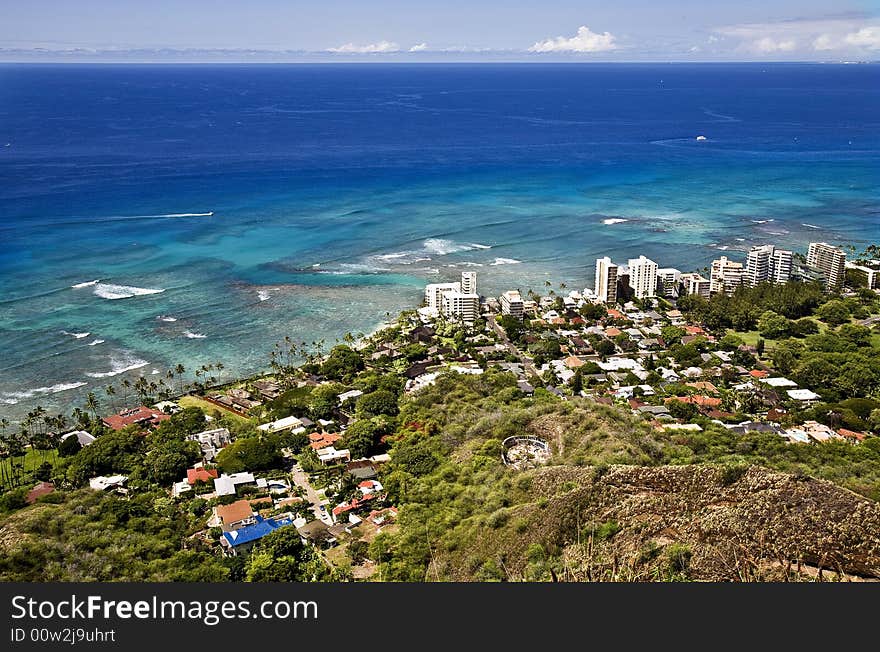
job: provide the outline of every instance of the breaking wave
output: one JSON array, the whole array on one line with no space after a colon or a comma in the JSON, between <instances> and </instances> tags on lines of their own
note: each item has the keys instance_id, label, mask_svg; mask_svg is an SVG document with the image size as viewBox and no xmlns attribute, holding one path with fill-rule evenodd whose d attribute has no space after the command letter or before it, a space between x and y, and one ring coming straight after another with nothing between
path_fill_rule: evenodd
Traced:
<instances>
[{"instance_id":1,"label":"breaking wave","mask_svg":"<svg viewBox=\"0 0 880 652\"><path fill-rule=\"evenodd\" d=\"M104 378L116 376L126 372L136 370L148 365L148 361L143 360L131 355L126 355L121 357L117 356L111 356L111 370L104 372L90 372L85 375L94 378Z\"/></svg>"},{"instance_id":2,"label":"breaking wave","mask_svg":"<svg viewBox=\"0 0 880 652\"><path fill-rule=\"evenodd\" d=\"M520 264L522 261L510 258L497 257L490 265L494 266L501 265L516 264Z\"/></svg>"},{"instance_id":3,"label":"breaking wave","mask_svg":"<svg viewBox=\"0 0 880 652\"><path fill-rule=\"evenodd\" d=\"M164 289L143 288L134 286L130 286L111 284L99 283L94 286L94 294L99 297L110 300L115 300L161 293L165 291Z\"/></svg>"},{"instance_id":4,"label":"breaking wave","mask_svg":"<svg viewBox=\"0 0 880 652\"><path fill-rule=\"evenodd\" d=\"M0 402L9 405L16 405L20 400L29 399L37 395L54 394L78 388L87 384L86 382L78 381L80 382L62 383L50 386L40 387L17 392L3 392Z\"/></svg>"}]
</instances>

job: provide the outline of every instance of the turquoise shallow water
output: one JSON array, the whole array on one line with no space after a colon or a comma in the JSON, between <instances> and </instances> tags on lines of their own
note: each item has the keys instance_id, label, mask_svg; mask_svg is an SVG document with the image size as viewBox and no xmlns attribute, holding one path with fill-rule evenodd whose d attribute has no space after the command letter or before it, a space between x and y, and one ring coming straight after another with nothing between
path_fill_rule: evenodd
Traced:
<instances>
[{"instance_id":1,"label":"turquoise shallow water","mask_svg":"<svg viewBox=\"0 0 880 652\"><path fill-rule=\"evenodd\" d=\"M179 362L189 367L222 360L227 378L265 368L272 344L286 335L306 341L373 329L390 314L419 302L422 284L476 269L482 293L542 287L546 278L578 288L591 283L595 257L608 254L619 260L644 253L664 265L697 270L725 250L733 255L764 241L801 249L814 239L859 245L878 240L878 68L874 66L646 66L596 66L453 66L79 67L9 66L0 68L0 145L0 236L0 411L14 420L38 403L67 410L90 391L142 374L157 375Z\"/></svg>"}]
</instances>

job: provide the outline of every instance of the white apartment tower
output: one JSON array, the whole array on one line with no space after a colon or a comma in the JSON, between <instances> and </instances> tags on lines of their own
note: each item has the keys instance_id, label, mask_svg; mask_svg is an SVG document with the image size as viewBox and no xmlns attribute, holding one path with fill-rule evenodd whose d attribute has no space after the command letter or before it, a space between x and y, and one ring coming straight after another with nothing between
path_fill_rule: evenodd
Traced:
<instances>
[{"instance_id":1,"label":"white apartment tower","mask_svg":"<svg viewBox=\"0 0 880 652\"><path fill-rule=\"evenodd\" d=\"M845 273L846 254L843 250L823 242L814 242L809 244L807 258L807 264L822 271L826 279L826 290L838 290L843 284Z\"/></svg>"},{"instance_id":2,"label":"white apartment tower","mask_svg":"<svg viewBox=\"0 0 880 652\"><path fill-rule=\"evenodd\" d=\"M661 287L663 296L668 297L674 297L678 296L678 292L681 274L680 270L673 268L659 268L657 271L657 277Z\"/></svg>"},{"instance_id":3,"label":"white apartment tower","mask_svg":"<svg viewBox=\"0 0 880 652\"><path fill-rule=\"evenodd\" d=\"M444 316L449 319L473 323L479 317L480 311L479 295L472 293L465 293L458 291L448 291L443 293L442 298L442 306L441 311Z\"/></svg>"},{"instance_id":4,"label":"white apartment tower","mask_svg":"<svg viewBox=\"0 0 880 652\"><path fill-rule=\"evenodd\" d=\"M689 295L696 294L708 299L710 295L710 288L711 284L710 280L697 273L689 273L680 275L680 280L684 288L684 293Z\"/></svg>"},{"instance_id":5,"label":"white apartment tower","mask_svg":"<svg viewBox=\"0 0 880 652\"><path fill-rule=\"evenodd\" d=\"M783 284L789 281L791 275L792 261L792 251L777 249L772 245L763 245L750 248L748 255L745 274L745 281L749 286L754 286L762 282L768 282Z\"/></svg>"},{"instance_id":6,"label":"white apartment tower","mask_svg":"<svg viewBox=\"0 0 880 652\"><path fill-rule=\"evenodd\" d=\"M635 297L639 299L656 296L657 276L658 264L642 255L636 259L629 259L628 263L629 275L629 285L633 289Z\"/></svg>"},{"instance_id":7,"label":"white apartment tower","mask_svg":"<svg viewBox=\"0 0 880 652\"><path fill-rule=\"evenodd\" d=\"M447 292L461 292L461 285L458 281L453 283L444 283L428 284L425 288L425 300L426 306L438 314L442 311L443 303L443 294Z\"/></svg>"},{"instance_id":8,"label":"white apartment tower","mask_svg":"<svg viewBox=\"0 0 880 652\"><path fill-rule=\"evenodd\" d=\"M461 273L461 280L460 284L462 293L467 294L477 294L477 273L466 271Z\"/></svg>"},{"instance_id":9,"label":"white apartment tower","mask_svg":"<svg viewBox=\"0 0 880 652\"><path fill-rule=\"evenodd\" d=\"M510 290L503 293L500 298L500 303L502 315L509 315L521 321L524 313L524 304L521 296L518 290Z\"/></svg>"},{"instance_id":10,"label":"white apartment tower","mask_svg":"<svg viewBox=\"0 0 880 652\"><path fill-rule=\"evenodd\" d=\"M599 300L604 303L616 303L617 299L617 286L618 266L612 262L608 256L596 260L595 289L595 293Z\"/></svg>"},{"instance_id":11,"label":"white apartment tower","mask_svg":"<svg viewBox=\"0 0 880 652\"><path fill-rule=\"evenodd\" d=\"M728 295L732 295L742 284L745 271L743 267L742 263L731 261L725 255L720 258L712 261L711 265L710 282L710 293L715 294L723 292Z\"/></svg>"}]
</instances>

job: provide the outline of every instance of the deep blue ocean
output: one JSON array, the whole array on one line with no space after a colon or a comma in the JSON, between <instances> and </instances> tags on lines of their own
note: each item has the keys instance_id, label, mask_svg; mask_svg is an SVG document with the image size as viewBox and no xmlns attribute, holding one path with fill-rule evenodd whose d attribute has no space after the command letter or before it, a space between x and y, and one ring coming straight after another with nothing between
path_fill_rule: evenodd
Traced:
<instances>
[{"instance_id":1,"label":"deep blue ocean","mask_svg":"<svg viewBox=\"0 0 880 652\"><path fill-rule=\"evenodd\" d=\"M722 251L737 258L752 244L773 243L802 250L814 239L858 246L880 238L880 66L799 64L541 65L482 65L0 66L0 414L14 420L39 403L56 410L71 408L91 390L107 403L103 387L140 374L156 377L178 362L190 368L222 360L225 379L266 368L273 343L287 335L301 342L372 329L398 310L418 305L424 283L453 278L463 269L477 270L481 294L564 282L571 288L592 285L594 258L607 254L619 261L642 253L683 271L701 268Z\"/></svg>"}]
</instances>

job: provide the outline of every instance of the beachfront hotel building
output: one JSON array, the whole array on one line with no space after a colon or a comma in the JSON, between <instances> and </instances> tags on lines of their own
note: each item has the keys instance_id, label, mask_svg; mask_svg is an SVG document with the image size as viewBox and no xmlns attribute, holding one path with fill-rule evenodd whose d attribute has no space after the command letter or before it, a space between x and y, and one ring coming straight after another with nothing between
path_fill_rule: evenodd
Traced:
<instances>
[{"instance_id":1,"label":"beachfront hotel building","mask_svg":"<svg viewBox=\"0 0 880 652\"><path fill-rule=\"evenodd\" d=\"M450 319L471 322L476 320L480 312L480 299L476 291L477 283L476 272L462 272L460 282L428 284L425 289L425 303L430 312Z\"/></svg>"},{"instance_id":2,"label":"beachfront hotel building","mask_svg":"<svg viewBox=\"0 0 880 652\"><path fill-rule=\"evenodd\" d=\"M524 311L524 303L518 290L510 290L503 293L500 298L501 311L502 315L509 315L522 322Z\"/></svg>"},{"instance_id":3,"label":"beachfront hotel building","mask_svg":"<svg viewBox=\"0 0 880 652\"><path fill-rule=\"evenodd\" d=\"M608 256L596 260L595 289L596 298L603 303L616 303L617 299L617 290L618 266L612 262Z\"/></svg>"},{"instance_id":4,"label":"beachfront hotel building","mask_svg":"<svg viewBox=\"0 0 880 652\"><path fill-rule=\"evenodd\" d=\"M769 282L779 284L787 283L791 277L793 252L787 250L777 249L772 245L753 246L749 251L746 264L745 281L749 286L755 286L763 282Z\"/></svg>"},{"instance_id":5,"label":"beachfront hotel building","mask_svg":"<svg viewBox=\"0 0 880 652\"><path fill-rule=\"evenodd\" d=\"M725 293L723 294L731 295L742 285L744 277L745 270L742 263L733 261L724 256L720 258L712 261L710 271L710 294Z\"/></svg>"},{"instance_id":6,"label":"beachfront hotel building","mask_svg":"<svg viewBox=\"0 0 880 652\"><path fill-rule=\"evenodd\" d=\"M461 292L461 286L459 282L443 283L428 284L425 289L425 303L428 308L438 314L441 312L443 303L443 294L449 292Z\"/></svg>"},{"instance_id":7,"label":"beachfront hotel building","mask_svg":"<svg viewBox=\"0 0 880 652\"><path fill-rule=\"evenodd\" d=\"M458 291L449 291L442 294L442 307L441 311L444 317L448 319L457 320L472 323L479 317L480 309L479 295L472 293L466 293Z\"/></svg>"},{"instance_id":8,"label":"beachfront hotel building","mask_svg":"<svg viewBox=\"0 0 880 652\"><path fill-rule=\"evenodd\" d=\"M477 294L477 276L476 272L470 272L466 271L461 273L461 280L460 284L462 293L467 294Z\"/></svg>"},{"instance_id":9,"label":"beachfront hotel building","mask_svg":"<svg viewBox=\"0 0 880 652\"><path fill-rule=\"evenodd\" d=\"M658 268L657 273L658 287L662 296L674 298L678 296L681 274L680 270L673 268Z\"/></svg>"},{"instance_id":10,"label":"beachfront hotel building","mask_svg":"<svg viewBox=\"0 0 880 652\"><path fill-rule=\"evenodd\" d=\"M823 242L811 242L809 246L807 256L807 265L819 270L824 274L826 281L826 290L837 290L842 286L845 274L846 255L842 249Z\"/></svg>"},{"instance_id":11,"label":"beachfront hotel building","mask_svg":"<svg viewBox=\"0 0 880 652\"><path fill-rule=\"evenodd\" d=\"M629 278L628 282L634 293L634 296L639 299L656 296L658 265L643 255L636 259L629 259L628 264Z\"/></svg>"},{"instance_id":12,"label":"beachfront hotel building","mask_svg":"<svg viewBox=\"0 0 880 652\"><path fill-rule=\"evenodd\" d=\"M710 296L710 289L711 281L698 273L680 274L680 282L683 289L683 294L690 295L696 294L708 299Z\"/></svg>"}]
</instances>

